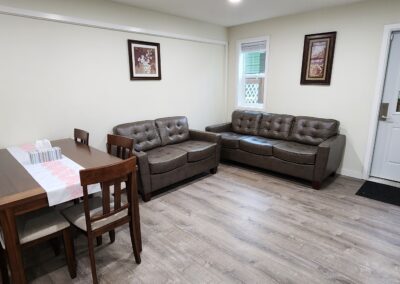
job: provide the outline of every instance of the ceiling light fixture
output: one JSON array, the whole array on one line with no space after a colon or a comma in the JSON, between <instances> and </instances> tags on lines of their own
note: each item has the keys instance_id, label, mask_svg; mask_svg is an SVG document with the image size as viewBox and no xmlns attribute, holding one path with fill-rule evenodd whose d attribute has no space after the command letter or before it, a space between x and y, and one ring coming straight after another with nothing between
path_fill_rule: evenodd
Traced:
<instances>
[{"instance_id":1,"label":"ceiling light fixture","mask_svg":"<svg viewBox=\"0 0 400 284\"><path fill-rule=\"evenodd\" d=\"M229 0L229 2L233 4L237 4L241 2L243 0Z\"/></svg>"}]
</instances>

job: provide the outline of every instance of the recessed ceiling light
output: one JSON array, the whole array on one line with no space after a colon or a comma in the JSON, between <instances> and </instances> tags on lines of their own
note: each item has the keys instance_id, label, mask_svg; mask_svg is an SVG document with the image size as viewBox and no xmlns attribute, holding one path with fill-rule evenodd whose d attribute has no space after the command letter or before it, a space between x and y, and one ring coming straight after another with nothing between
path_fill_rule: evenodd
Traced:
<instances>
[{"instance_id":1,"label":"recessed ceiling light","mask_svg":"<svg viewBox=\"0 0 400 284\"><path fill-rule=\"evenodd\" d=\"M228 0L229 2L233 4L237 4L241 2L243 0Z\"/></svg>"}]
</instances>

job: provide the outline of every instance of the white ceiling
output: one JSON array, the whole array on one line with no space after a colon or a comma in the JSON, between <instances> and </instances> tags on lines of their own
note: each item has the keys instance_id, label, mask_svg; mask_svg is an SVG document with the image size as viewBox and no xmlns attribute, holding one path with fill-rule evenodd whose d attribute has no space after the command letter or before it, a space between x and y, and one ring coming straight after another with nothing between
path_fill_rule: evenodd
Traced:
<instances>
[{"instance_id":1,"label":"white ceiling","mask_svg":"<svg viewBox=\"0 0 400 284\"><path fill-rule=\"evenodd\" d=\"M110 0L112 1L131 5L156 11L193 19L225 26L232 26L255 21L265 19L319 9L334 6L358 2L364 0L242 0L241 3L235 4L228 3L228 0Z\"/></svg>"}]
</instances>

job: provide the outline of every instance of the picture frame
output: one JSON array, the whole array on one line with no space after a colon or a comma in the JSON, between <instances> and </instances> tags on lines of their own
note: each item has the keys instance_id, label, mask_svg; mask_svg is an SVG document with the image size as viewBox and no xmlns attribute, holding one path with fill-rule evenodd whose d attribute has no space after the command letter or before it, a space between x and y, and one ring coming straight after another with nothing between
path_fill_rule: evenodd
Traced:
<instances>
[{"instance_id":1,"label":"picture frame","mask_svg":"<svg viewBox=\"0 0 400 284\"><path fill-rule=\"evenodd\" d=\"M159 43L150 42L134 40L128 40L129 63L130 73L130 80L161 80L161 66L160 47Z\"/></svg>"},{"instance_id":2,"label":"picture frame","mask_svg":"<svg viewBox=\"0 0 400 284\"><path fill-rule=\"evenodd\" d=\"M331 81L332 69L333 63L337 32L329 32L323 33L306 35L304 41L303 58L302 62L301 81L301 85L330 85Z\"/></svg>"}]
</instances>

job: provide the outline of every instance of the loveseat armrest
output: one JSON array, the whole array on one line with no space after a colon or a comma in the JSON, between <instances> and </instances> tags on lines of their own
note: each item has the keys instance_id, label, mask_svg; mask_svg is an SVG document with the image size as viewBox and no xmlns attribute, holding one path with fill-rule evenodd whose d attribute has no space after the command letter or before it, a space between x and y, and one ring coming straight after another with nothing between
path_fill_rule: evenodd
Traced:
<instances>
[{"instance_id":1,"label":"loveseat armrest","mask_svg":"<svg viewBox=\"0 0 400 284\"><path fill-rule=\"evenodd\" d=\"M202 131L194 130L189 130L189 133L190 139L195 140L205 141L215 143L220 144L221 139L221 135L220 134Z\"/></svg>"},{"instance_id":2,"label":"loveseat armrest","mask_svg":"<svg viewBox=\"0 0 400 284\"><path fill-rule=\"evenodd\" d=\"M208 132L220 133L223 132L231 132L232 130L232 123L221 123L223 124L219 124L208 126L207 126L205 130Z\"/></svg>"},{"instance_id":3,"label":"loveseat armrest","mask_svg":"<svg viewBox=\"0 0 400 284\"><path fill-rule=\"evenodd\" d=\"M316 187L320 186L322 180L331 174L336 172L342 160L346 142L346 136L340 134L330 138L318 145L315 168L314 173L313 183Z\"/></svg>"},{"instance_id":4,"label":"loveseat armrest","mask_svg":"<svg viewBox=\"0 0 400 284\"><path fill-rule=\"evenodd\" d=\"M140 151L140 152L133 150L133 155L135 155L137 159L137 163L139 167L139 190L141 193L143 197L143 199L151 193L151 185L150 172L150 168L148 160L148 156L146 152Z\"/></svg>"}]
</instances>

